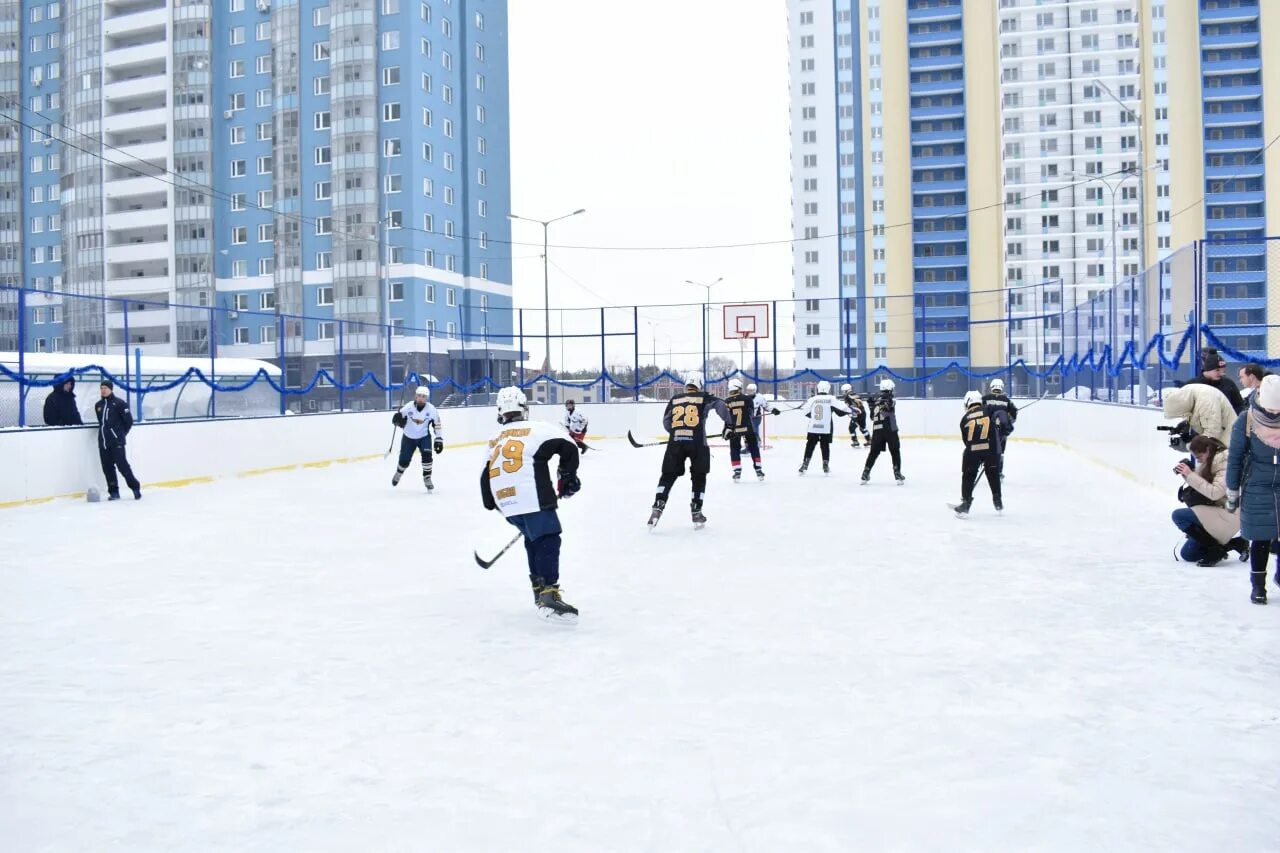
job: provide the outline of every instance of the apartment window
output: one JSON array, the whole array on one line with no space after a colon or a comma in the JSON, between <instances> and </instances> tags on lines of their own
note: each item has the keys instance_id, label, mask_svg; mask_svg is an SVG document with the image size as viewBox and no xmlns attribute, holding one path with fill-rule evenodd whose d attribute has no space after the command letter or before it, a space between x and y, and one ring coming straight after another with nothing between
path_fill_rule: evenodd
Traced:
<instances>
[{"instance_id":1,"label":"apartment window","mask_svg":"<svg viewBox=\"0 0 1280 853\"><path fill-rule=\"evenodd\" d=\"M334 340L335 323L332 321L320 321L317 326L317 340Z\"/></svg>"},{"instance_id":2,"label":"apartment window","mask_svg":"<svg viewBox=\"0 0 1280 853\"><path fill-rule=\"evenodd\" d=\"M483 74L477 73L475 76L475 89L480 92L485 92L485 78Z\"/></svg>"},{"instance_id":3,"label":"apartment window","mask_svg":"<svg viewBox=\"0 0 1280 853\"><path fill-rule=\"evenodd\" d=\"M323 236L331 234L332 226L332 218L328 216L321 216L315 218L315 234L318 236Z\"/></svg>"},{"instance_id":4,"label":"apartment window","mask_svg":"<svg viewBox=\"0 0 1280 853\"><path fill-rule=\"evenodd\" d=\"M395 50L400 48L400 32L397 30L390 30L382 34L382 50Z\"/></svg>"},{"instance_id":5,"label":"apartment window","mask_svg":"<svg viewBox=\"0 0 1280 853\"><path fill-rule=\"evenodd\" d=\"M450 186L446 186L444 189L444 201L446 205L454 205L454 188Z\"/></svg>"},{"instance_id":6,"label":"apartment window","mask_svg":"<svg viewBox=\"0 0 1280 853\"><path fill-rule=\"evenodd\" d=\"M232 229L232 243L236 245L247 244L247 226L234 226Z\"/></svg>"},{"instance_id":7,"label":"apartment window","mask_svg":"<svg viewBox=\"0 0 1280 853\"><path fill-rule=\"evenodd\" d=\"M331 165L332 155L330 146L321 146L314 149L314 161L316 165Z\"/></svg>"},{"instance_id":8,"label":"apartment window","mask_svg":"<svg viewBox=\"0 0 1280 853\"><path fill-rule=\"evenodd\" d=\"M243 144L246 140L245 126L233 126L229 128L230 144L234 145Z\"/></svg>"},{"instance_id":9,"label":"apartment window","mask_svg":"<svg viewBox=\"0 0 1280 853\"><path fill-rule=\"evenodd\" d=\"M249 343L249 329L246 327L235 327L233 330L235 344L245 344Z\"/></svg>"},{"instance_id":10,"label":"apartment window","mask_svg":"<svg viewBox=\"0 0 1280 853\"><path fill-rule=\"evenodd\" d=\"M315 183L315 191L314 195L316 200L329 200L332 196L332 185L330 181L321 181Z\"/></svg>"},{"instance_id":11,"label":"apartment window","mask_svg":"<svg viewBox=\"0 0 1280 853\"><path fill-rule=\"evenodd\" d=\"M258 265L258 272L259 276L268 276L274 274L275 266L274 257L259 258Z\"/></svg>"},{"instance_id":12,"label":"apartment window","mask_svg":"<svg viewBox=\"0 0 1280 853\"><path fill-rule=\"evenodd\" d=\"M271 74L271 58L269 54L257 56L255 60L255 70L258 75Z\"/></svg>"},{"instance_id":13,"label":"apartment window","mask_svg":"<svg viewBox=\"0 0 1280 853\"><path fill-rule=\"evenodd\" d=\"M274 227L272 223L263 223L258 225L258 242L263 243L269 243L273 241L274 237Z\"/></svg>"},{"instance_id":14,"label":"apartment window","mask_svg":"<svg viewBox=\"0 0 1280 853\"><path fill-rule=\"evenodd\" d=\"M428 198L433 197L434 191L434 186L433 179L429 178L423 178L423 196Z\"/></svg>"},{"instance_id":15,"label":"apartment window","mask_svg":"<svg viewBox=\"0 0 1280 853\"><path fill-rule=\"evenodd\" d=\"M277 339L277 328L275 324L271 324L259 327L259 343L264 344L274 343Z\"/></svg>"},{"instance_id":16,"label":"apartment window","mask_svg":"<svg viewBox=\"0 0 1280 853\"><path fill-rule=\"evenodd\" d=\"M257 158L257 172L261 175L268 175L272 173L272 168L273 160L272 156L268 155Z\"/></svg>"},{"instance_id":17,"label":"apartment window","mask_svg":"<svg viewBox=\"0 0 1280 853\"><path fill-rule=\"evenodd\" d=\"M317 252L316 259L316 269L321 271L332 269L332 253L328 251ZM330 295L330 302L321 304L331 304L332 297Z\"/></svg>"},{"instance_id":18,"label":"apartment window","mask_svg":"<svg viewBox=\"0 0 1280 853\"><path fill-rule=\"evenodd\" d=\"M239 45L245 42L245 26L238 26L230 28L230 45Z\"/></svg>"},{"instance_id":19,"label":"apartment window","mask_svg":"<svg viewBox=\"0 0 1280 853\"><path fill-rule=\"evenodd\" d=\"M384 139L383 153L384 157L397 157L401 155L401 142L399 138Z\"/></svg>"},{"instance_id":20,"label":"apartment window","mask_svg":"<svg viewBox=\"0 0 1280 853\"><path fill-rule=\"evenodd\" d=\"M404 282L395 281L390 283L390 301L396 302L404 300Z\"/></svg>"},{"instance_id":21,"label":"apartment window","mask_svg":"<svg viewBox=\"0 0 1280 853\"><path fill-rule=\"evenodd\" d=\"M399 102L392 102L383 104L383 122L400 121L401 109Z\"/></svg>"},{"instance_id":22,"label":"apartment window","mask_svg":"<svg viewBox=\"0 0 1280 853\"><path fill-rule=\"evenodd\" d=\"M384 192L387 194L396 194L402 192L402 175L396 174L392 174L384 176Z\"/></svg>"},{"instance_id":23,"label":"apartment window","mask_svg":"<svg viewBox=\"0 0 1280 853\"><path fill-rule=\"evenodd\" d=\"M399 210L389 210L387 214L387 226L389 230L400 230L403 226L403 211Z\"/></svg>"},{"instance_id":24,"label":"apartment window","mask_svg":"<svg viewBox=\"0 0 1280 853\"><path fill-rule=\"evenodd\" d=\"M398 14L400 10L400 4L399 0L382 0L382 15L391 15Z\"/></svg>"},{"instance_id":25,"label":"apartment window","mask_svg":"<svg viewBox=\"0 0 1280 853\"><path fill-rule=\"evenodd\" d=\"M245 102L246 98L245 93L241 92L233 93L229 96L229 110L233 112L240 111L245 109Z\"/></svg>"},{"instance_id":26,"label":"apartment window","mask_svg":"<svg viewBox=\"0 0 1280 853\"><path fill-rule=\"evenodd\" d=\"M230 203L230 208L232 212L238 212L246 209L246 193L236 193L231 196Z\"/></svg>"},{"instance_id":27,"label":"apartment window","mask_svg":"<svg viewBox=\"0 0 1280 853\"><path fill-rule=\"evenodd\" d=\"M478 216L483 217L487 217L487 201L482 199L478 201L477 210L478 208Z\"/></svg>"},{"instance_id":28,"label":"apartment window","mask_svg":"<svg viewBox=\"0 0 1280 853\"><path fill-rule=\"evenodd\" d=\"M432 53L432 49L431 42L425 38L420 39L420 52L423 57L431 57Z\"/></svg>"},{"instance_id":29,"label":"apartment window","mask_svg":"<svg viewBox=\"0 0 1280 853\"><path fill-rule=\"evenodd\" d=\"M821 348L806 348L806 358L813 360L817 360L821 358Z\"/></svg>"},{"instance_id":30,"label":"apartment window","mask_svg":"<svg viewBox=\"0 0 1280 853\"><path fill-rule=\"evenodd\" d=\"M255 24L255 39L258 41L269 41L271 37L271 26L270 21L263 21Z\"/></svg>"},{"instance_id":31,"label":"apartment window","mask_svg":"<svg viewBox=\"0 0 1280 853\"><path fill-rule=\"evenodd\" d=\"M422 90L428 93L432 92L432 78L430 74L422 73L420 83Z\"/></svg>"},{"instance_id":32,"label":"apartment window","mask_svg":"<svg viewBox=\"0 0 1280 853\"><path fill-rule=\"evenodd\" d=\"M446 288L446 305L449 307L456 307L456 293L454 288Z\"/></svg>"},{"instance_id":33,"label":"apartment window","mask_svg":"<svg viewBox=\"0 0 1280 853\"><path fill-rule=\"evenodd\" d=\"M395 85L401 83L401 74L399 66L388 67L383 69L382 82L384 86Z\"/></svg>"},{"instance_id":34,"label":"apartment window","mask_svg":"<svg viewBox=\"0 0 1280 853\"><path fill-rule=\"evenodd\" d=\"M441 27L442 35L446 38L451 38L452 25L450 20L441 18Z\"/></svg>"},{"instance_id":35,"label":"apartment window","mask_svg":"<svg viewBox=\"0 0 1280 853\"><path fill-rule=\"evenodd\" d=\"M267 88L256 90L256 105L260 108L271 106L271 90Z\"/></svg>"},{"instance_id":36,"label":"apartment window","mask_svg":"<svg viewBox=\"0 0 1280 853\"><path fill-rule=\"evenodd\" d=\"M331 127L331 115L329 111L321 111L314 114L314 130L329 130Z\"/></svg>"},{"instance_id":37,"label":"apartment window","mask_svg":"<svg viewBox=\"0 0 1280 853\"><path fill-rule=\"evenodd\" d=\"M229 64L229 76L232 78L240 78L245 76L245 65L244 60L232 60Z\"/></svg>"},{"instance_id":38,"label":"apartment window","mask_svg":"<svg viewBox=\"0 0 1280 853\"><path fill-rule=\"evenodd\" d=\"M271 141L273 137L272 123L269 121L256 124L256 139L259 141Z\"/></svg>"},{"instance_id":39,"label":"apartment window","mask_svg":"<svg viewBox=\"0 0 1280 853\"><path fill-rule=\"evenodd\" d=\"M434 304L435 302L435 284L426 284L425 294L426 302Z\"/></svg>"},{"instance_id":40,"label":"apartment window","mask_svg":"<svg viewBox=\"0 0 1280 853\"><path fill-rule=\"evenodd\" d=\"M477 175L476 179L479 186L487 186L487 171L483 168L477 168Z\"/></svg>"},{"instance_id":41,"label":"apartment window","mask_svg":"<svg viewBox=\"0 0 1280 853\"><path fill-rule=\"evenodd\" d=\"M232 277L236 279L248 278L248 264L247 260L238 260L233 262L232 267Z\"/></svg>"},{"instance_id":42,"label":"apartment window","mask_svg":"<svg viewBox=\"0 0 1280 853\"><path fill-rule=\"evenodd\" d=\"M315 95L321 96L330 94L331 90L330 78L327 76L319 76L313 79L313 91Z\"/></svg>"},{"instance_id":43,"label":"apartment window","mask_svg":"<svg viewBox=\"0 0 1280 853\"><path fill-rule=\"evenodd\" d=\"M422 124L427 127L431 127L433 122L433 112L428 108L422 108ZM426 149L424 145L424 152Z\"/></svg>"},{"instance_id":44,"label":"apartment window","mask_svg":"<svg viewBox=\"0 0 1280 853\"><path fill-rule=\"evenodd\" d=\"M481 43L477 42L475 45L475 55L477 60L481 62L485 62L485 46Z\"/></svg>"},{"instance_id":45,"label":"apartment window","mask_svg":"<svg viewBox=\"0 0 1280 853\"><path fill-rule=\"evenodd\" d=\"M328 61L330 57L330 45L328 41L318 42L313 46L313 58L317 61ZM327 14L327 6L325 10Z\"/></svg>"},{"instance_id":46,"label":"apartment window","mask_svg":"<svg viewBox=\"0 0 1280 853\"><path fill-rule=\"evenodd\" d=\"M242 177L246 175L246 160L232 160L230 163L230 173L231 177Z\"/></svg>"}]
</instances>

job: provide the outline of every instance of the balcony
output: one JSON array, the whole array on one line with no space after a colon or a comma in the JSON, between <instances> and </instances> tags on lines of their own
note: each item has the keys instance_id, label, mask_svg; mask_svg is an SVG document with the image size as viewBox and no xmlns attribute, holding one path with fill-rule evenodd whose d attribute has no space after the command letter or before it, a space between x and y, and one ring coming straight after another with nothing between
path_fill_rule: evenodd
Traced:
<instances>
[{"instance_id":1,"label":"balcony","mask_svg":"<svg viewBox=\"0 0 1280 853\"><path fill-rule=\"evenodd\" d=\"M1227 166L1206 166L1204 176L1208 179L1235 179L1258 178L1264 176L1264 164L1261 161L1242 166L1233 165Z\"/></svg>"},{"instance_id":2,"label":"balcony","mask_svg":"<svg viewBox=\"0 0 1280 853\"><path fill-rule=\"evenodd\" d=\"M1233 8L1201 9L1199 13L1202 24L1210 24L1257 21L1259 16L1258 7Z\"/></svg>"},{"instance_id":3,"label":"balcony","mask_svg":"<svg viewBox=\"0 0 1280 853\"><path fill-rule=\"evenodd\" d=\"M1225 127L1259 125L1263 124L1263 113L1259 111L1243 111L1239 112L1203 113L1203 124L1208 127Z\"/></svg>"},{"instance_id":4,"label":"balcony","mask_svg":"<svg viewBox=\"0 0 1280 853\"><path fill-rule=\"evenodd\" d=\"M917 245L935 245L944 243L967 242L970 233L964 229L946 231L912 231L912 240Z\"/></svg>"},{"instance_id":5,"label":"balcony","mask_svg":"<svg viewBox=\"0 0 1280 853\"><path fill-rule=\"evenodd\" d=\"M964 80L944 80L946 81L914 82L909 84L909 90L911 95L947 94L963 92L964 86Z\"/></svg>"},{"instance_id":6,"label":"balcony","mask_svg":"<svg viewBox=\"0 0 1280 853\"><path fill-rule=\"evenodd\" d=\"M919 269L932 269L952 267L961 268L967 267L970 258L966 255L941 255L928 257L918 256L913 257L913 267Z\"/></svg>"},{"instance_id":7,"label":"balcony","mask_svg":"<svg viewBox=\"0 0 1280 853\"><path fill-rule=\"evenodd\" d=\"M109 264L132 263L140 263L156 260L168 260L171 246L167 240L136 243L127 243L107 246L105 250L105 262Z\"/></svg>"},{"instance_id":8,"label":"balcony","mask_svg":"<svg viewBox=\"0 0 1280 853\"><path fill-rule=\"evenodd\" d=\"M967 278L954 281L930 282L913 282L912 286L915 293L968 293L969 283Z\"/></svg>"},{"instance_id":9,"label":"balcony","mask_svg":"<svg viewBox=\"0 0 1280 853\"><path fill-rule=\"evenodd\" d=\"M162 181L167 179L158 180L152 177L132 177L127 179L107 180L103 186L104 196L108 199L117 199L145 195L153 195L159 189L167 189Z\"/></svg>"},{"instance_id":10,"label":"balcony","mask_svg":"<svg viewBox=\"0 0 1280 853\"><path fill-rule=\"evenodd\" d=\"M147 63L166 59L168 52L168 44L163 40L113 49L105 52L103 59L103 65L107 68Z\"/></svg>"},{"instance_id":11,"label":"balcony","mask_svg":"<svg viewBox=\"0 0 1280 853\"><path fill-rule=\"evenodd\" d=\"M1215 206L1241 204L1263 204L1265 200L1265 193L1262 189L1254 191L1224 192L1207 192L1205 200L1206 206Z\"/></svg>"},{"instance_id":12,"label":"balcony","mask_svg":"<svg viewBox=\"0 0 1280 853\"><path fill-rule=\"evenodd\" d=\"M965 107L962 103L944 106L910 107L910 119L919 120L944 118L962 118L965 114Z\"/></svg>"},{"instance_id":13,"label":"balcony","mask_svg":"<svg viewBox=\"0 0 1280 853\"><path fill-rule=\"evenodd\" d=\"M1260 236L1265 226L1265 217L1242 217L1238 218L1223 218L1219 219L1207 218L1205 227L1208 234L1247 231L1258 231Z\"/></svg>"},{"instance_id":14,"label":"balcony","mask_svg":"<svg viewBox=\"0 0 1280 853\"><path fill-rule=\"evenodd\" d=\"M1202 92L1203 101L1209 102L1252 99L1262 97L1262 87L1258 85L1250 85L1211 87L1203 87Z\"/></svg>"},{"instance_id":15,"label":"balcony","mask_svg":"<svg viewBox=\"0 0 1280 853\"><path fill-rule=\"evenodd\" d=\"M911 163L912 169L931 168L962 168L966 166L967 160L966 154L962 153L940 156L913 157Z\"/></svg>"},{"instance_id":16,"label":"balcony","mask_svg":"<svg viewBox=\"0 0 1280 853\"><path fill-rule=\"evenodd\" d=\"M1210 259L1219 259L1245 257L1252 257L1266 254L1271 241L1260 240L1255 242L1239 242L1215 243L1211 242L1205 243L1206 257Z\"/></svg>"},{"instance_id":17,"label":"balcony","mask_svg":"<svg viewBox=\"0 0 1280 853\"><path fill-rule=\"evenodd\" d=\"M909 70L916 71L934 69L947 69L964 67L964 57L962 53L948 56L925 56L909 58Z\"/></svg>"},{"instance_id":18,"label":"balcony","mask_svg":"<svg viewBox=\"0 0 1280 853\"><path fill-rule=\"evenodd\" d=\"M108 165L114 164L130 167L141 167L145 164L152 163L162 163L168 160L169 148L168 142L163 140L121 146L107 149L103 152L104 163Z\"/></svg>"},{"instance_id":19,"label":"balcony","mask_svg":"<svg viewBox=\"0 0 1280 853\"><path fill-rule=\"evenodd\" d=\"M105 297L133 296L141 297L147 294L167 293L172 286L172 280L168 275L162 276L145 276L114 278L108 279L105 284Z\"/></svg>"},{"instance_id":20,"label":"balcony","mask_svg":"<svg viewBox=\"0 0 1280 853\"><path fill-rule=\"evenodd\" d=\"M1201 48L1233 48L1256 47L1260 41L1260 34L1257 30L1253 32L1235 33L1215 35L1205 35L1201 37Z\"/></svg>"},{"instance_id":21,"label":"balcony","mask_svg":"<svg viewBox=\"0 0 1280 853\"><path fill-rule=\"evenodd\" d=\"M160 329L167 331L174 321L174 310L170 308L161 308L157 305L128 303L128 323L131 337L147 330ZM124 330L126 314L122 311L108 311L105 316L108 330Z\"/></svg>"},{"instance_id":22,"label":"balcony","mask_svg":"<svg viewBox=\"0 0 1280 853\"><path fill-rule=\"evenodd\" d=\"M1265 143L1262 137L1254 137L1223 139L1206 139L1204 143L1204 151L1214 153L1253 152L1261 150Z\"/></svg>"},{"instance_id":23,"label":"balcony","mask_svg":"<svg viewBox=\"0 0 1280 853\"><path fill-rule=\"evenodd\" d=\"M959 218L963 218L967 209L965 205L961 204L959 205L919 206L913 206L913 217L918 218L937 218L950 216Z\"/></svg>"},{"instance_id":24,"label":"balcony","mask_svg":"<svg viewBox=\"0 0 1280 853\"><path fill-rule=\"evenodd\" d=\"M168 120L168 111L162 107L149 109L144 109L131 112L124 112L106 116L102 120L103 132L112 133L149 127L165 126Z\"/></svg>"},{"instance_id":25,"label":"balcony","mask_svg":"<svg viewBox=\"0 0 1280 853\"><path fill-rule=\"evenodd\" d=\"M910 138L912 143L917 145L929 143L952 143L965 141L965 133L964 128L942 131L912 132Z\"/></svg>"},{"instance_id":26,"label":"balcony","mask_svg":"<svg viewBox=\"0 0 1280 853\"><path fill-rule=\"evenodd\" d=\"M168 76L162 75L146 75L105 84L102 89L103 97L108 103L141 96L165 92L170 82Z\"/></svg>"},{"instance_id":27,"label":"balcony","mask_svg":"<svg viewBox=\"0 0 1280 853\"><path fill-rule=\"evenodd\" d=\"M920 47L927 47L951 44L961 44L963 40L963 30L951 30L949 31L908 33L907 43L909 48Z\"/></svg>"},{"instance_id":28,"label":"balcony","mask_svg":"<svg viewBox=\"0 0 1280 853\"><path fill-rule=\"evenodd\" d=\"M1210 311L1266 310L1268 300L1264 297L1258 298L1224 298L1206 297L1206 305Z\"/></svg>"},{"instance_id":29,"label":"balcony","mask_svg":"<svg viewBox=\"0 0 1280 853\"><path fill-rule=\"evenodd\" d=\"M107 230L112 231L148 227L166 227L171 221L171 211L164 207L136 210L129 210L105 213L105 223Z\"/></svg>"},{"instance_id":30,"label":"balcony","mask_svg":"<svg viewBox=\"0 0 1280 853\"><path fill-rule=\"evenodd\" d=\"M963 179L958 180L936 181L913 181L911 191L913 195L926 195L943 192L964 192L967 188L967 182Z\"/></svg>"},{"instance_id":31,"label":"balcony","mask_svg":"<svg viewBox=\"0 0 1280 853\"><path fill-rule=\"evenodd\" d=\"M923 7L908 8L907 13L907 19L909 23L917 23L960 19L962 15L962 5L958 2L943 6Z\"/></svg>"},{"instance_id":32,"label":"balcony","mask_svg":"<svg viewBox=\"0 0 1280 853\"><path fill-rule=\"evenodd\" d=\"M1258 73L1261 69L1261 58L1249 58L1241 59L1202 61L1201 66L1202 74L1209 76L1239 73Z\"/></svg>"},{"instance_id":33,"label":"balcony","mask_svg":"<svg viewBox=\"0 0 1280 853\"><path fill-rule=\"evenodd\" d=\"M141 30L163 29L168 22L168 9L161 7L105 19L102 25L102 32L104 37L113 37Z\"/></svg>"},{"instance_id":34,"label":"balcony","mask_svg":"<svg viewBox=\"0 0 1280 853\"><path fill-rule=\"evenodd\" d=\"M926 318L930 320L937 319L967 319L969 309L966 305L954 306L935 306L925 307L917 304L914 309L914 317L918 319Z\"/></svg>"}]
</instances>

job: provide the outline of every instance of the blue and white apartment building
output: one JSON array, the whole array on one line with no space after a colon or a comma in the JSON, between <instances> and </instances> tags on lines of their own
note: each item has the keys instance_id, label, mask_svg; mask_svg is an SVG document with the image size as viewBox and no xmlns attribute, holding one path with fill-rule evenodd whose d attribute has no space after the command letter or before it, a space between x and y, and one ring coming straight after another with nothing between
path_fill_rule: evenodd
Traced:
<instances>
[{"instance_id":1,"label":"blue and white apartment building","mask_svg":"<svg viewBox=\"0 0 1280 853\"><path fill-rule=\"evenodd\" d=\"M508 374L514 361L509 220L510 178L506 1L485 0L0 0L0 196L0 283L41 291L27 300L26 347L29 351L120 352L201 357L285 358L287 381L305 383L319 366L353 380L369 369L382 376L390 348L394 377L407 369L465 378ZM5 294L0 309L0 350L17 348L13 294ZM122 301L129 300L127 337Z\"/></svg>"}]
</instances>

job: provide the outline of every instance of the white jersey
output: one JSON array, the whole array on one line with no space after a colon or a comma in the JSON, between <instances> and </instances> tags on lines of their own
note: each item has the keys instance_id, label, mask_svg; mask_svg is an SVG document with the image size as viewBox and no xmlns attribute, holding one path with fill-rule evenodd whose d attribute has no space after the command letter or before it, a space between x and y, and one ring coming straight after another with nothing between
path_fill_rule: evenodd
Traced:
<instances>
[{"instance_id":1,"label":"white jersey","mask_svg":"<svg viewBox=\"0 0 1280 853\"><path fill-rule=\"evenodd\" d=\"M770 406L768 401L764 397L762 393L757 392L752 398L753 406L753 418L758 419L762 418Z\"/></svg>"},{"instance_id":2,"label":"white jersey","mask_svg":"<svg viewBox=\"0 0 1280 853\"><path fill-rule=\"evenodd\" d=\"M804 404L802 412L809 420L807 432L811 434L832 434L834 414L849 415L847 411L838 405L835 396L828 394L817 394L812 397Z\"/></svg>"},{"instance_id":3,"label":"white jersey","mask_svg":"<svg viewBox=\"0 0 1280 853\"><path fill-rule=\"evenodd\" d=\"M427 437L433 424L436 437L443 438L441 421L438 413L434 406L428 402L420 410L415 400L400 408L400 414L407 420L403 429L405 437L415 440Z\"/></svg>"},{"instance_id":4,"label":"white jersey","mask_svg":"<svg viewBox=\"0 0 1280 853\"><path fill-rule=\"evenodd\" d=\"M582 434L587 431L589 420L580 410L576 409L572 413L566 412L562 425L571 433Z\"/></svg>"},{"instance_id":5,"label":"white jersey","mask_svg":"<svg viewBox=\"0 0 1280 853\"><path fill-rule=\"evenodd\" d=\"M548 423L521 420L500 426L488 445L487 473L483 477L484 489L505 517L527 514L556 507L556 486L548 463L552 456L560 454L559 469L576 471L578 461L578 450L561 429Z\"/></svg>"}]
</instances>

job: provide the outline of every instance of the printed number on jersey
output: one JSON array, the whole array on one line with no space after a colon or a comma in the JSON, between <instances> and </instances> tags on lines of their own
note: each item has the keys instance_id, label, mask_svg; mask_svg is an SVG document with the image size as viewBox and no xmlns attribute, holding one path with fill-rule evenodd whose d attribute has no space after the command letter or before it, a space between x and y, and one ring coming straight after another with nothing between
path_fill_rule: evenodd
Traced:
<instances>
[{"instance_id":1,"label":"printed number on jersey","mask_svg":"<svg viewBox=\"0 0 1280 853\"><path fill-rule=\"evenodd\" d=\"M697 405L690 404L681 406L679 405L673 407L672 414L672 428L696 428L700 422L700 412Z\"/></svg>"},{"instance_id":2,"label":"printed number on jersey","mask_svg":"<svg viewBox=\"0 0 1280 853\"><path fill-rule=\"evenodd\" d=\"M967 440L970 443L974 442L976 433L980 430L977 440L982 441L987 440L990 430L990 417L983 417L972 419L966 422Z\"/></svg>"},{"instance_id":3,"label":"printed number on jersey","mask_svg":"<svg viewBox=\"0 0 1280 853\"><path fill-rule=\"evenodd\" d=\"M513 474L521 470L523 465L524 445L523 441L516 439L509 439L494 449L489 462L489 479L497 479L502 473Z\"/></svg>"}]
</instances>

